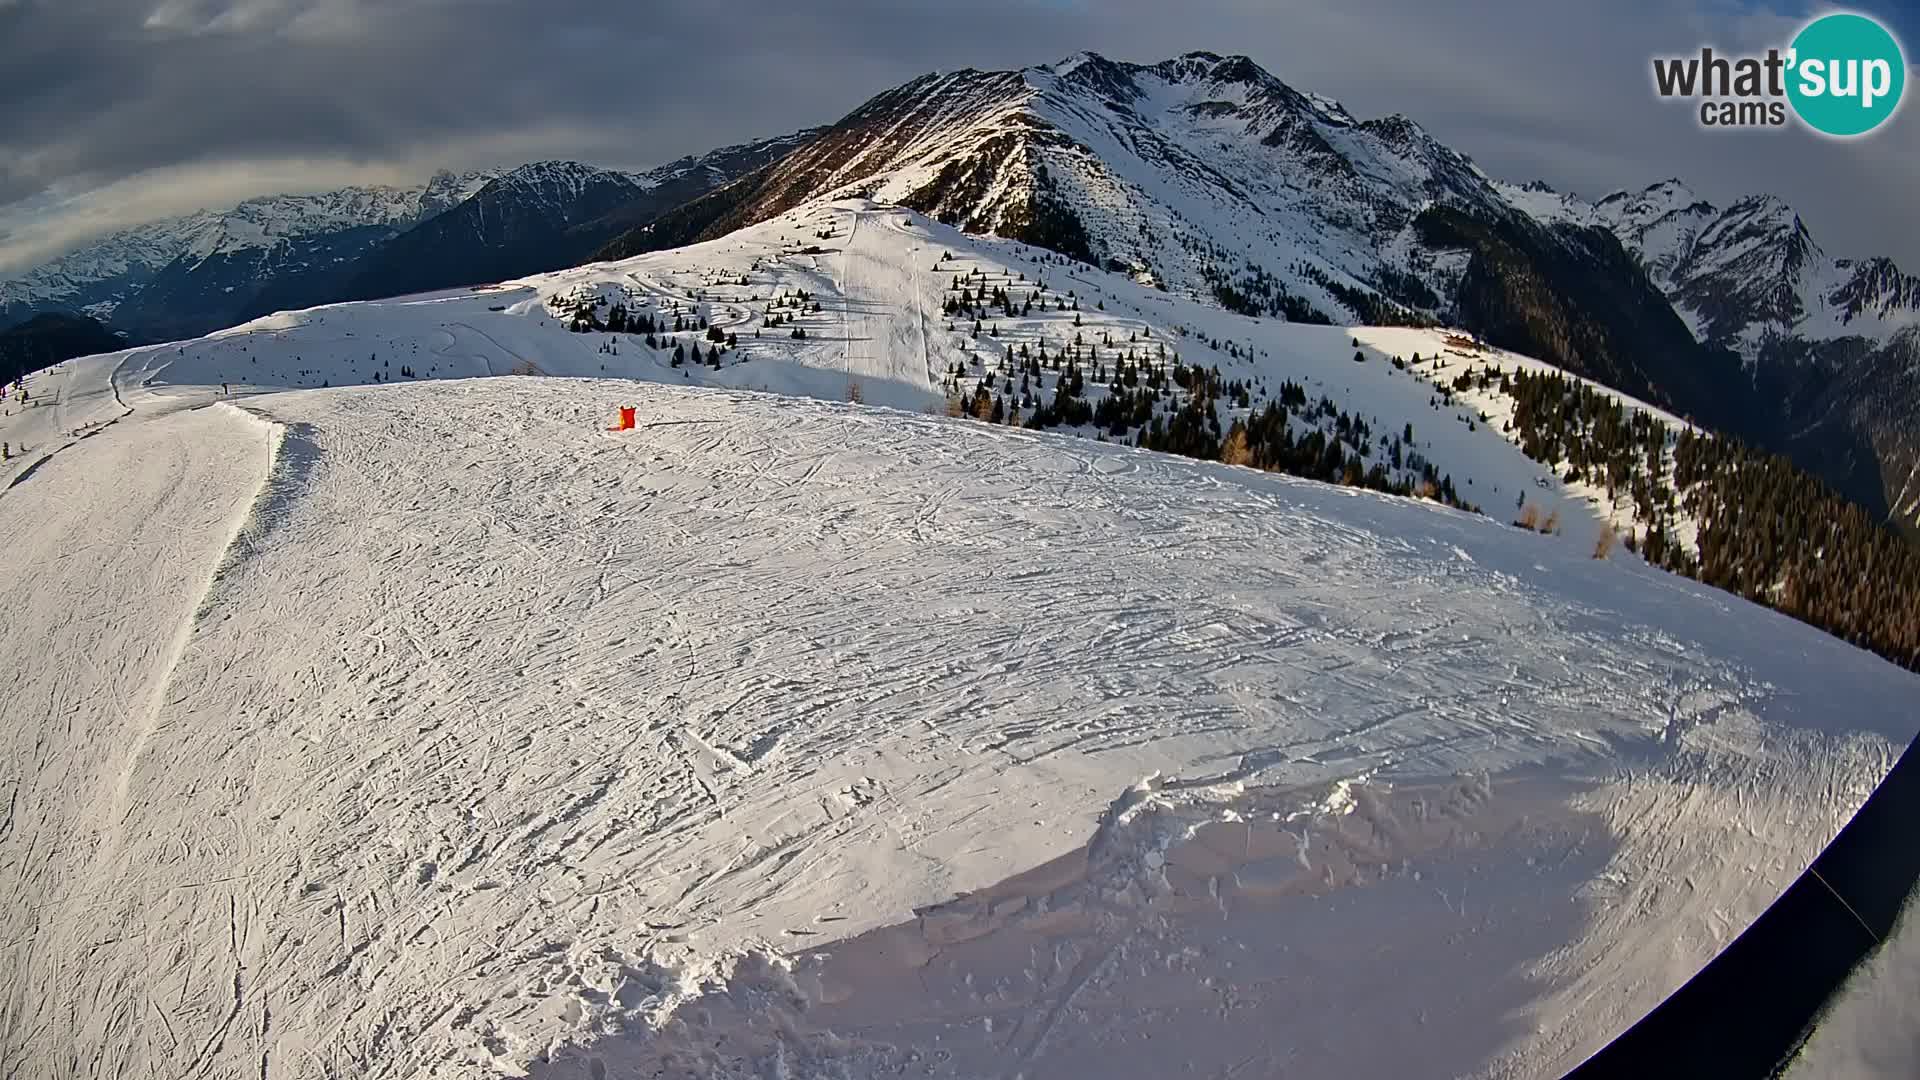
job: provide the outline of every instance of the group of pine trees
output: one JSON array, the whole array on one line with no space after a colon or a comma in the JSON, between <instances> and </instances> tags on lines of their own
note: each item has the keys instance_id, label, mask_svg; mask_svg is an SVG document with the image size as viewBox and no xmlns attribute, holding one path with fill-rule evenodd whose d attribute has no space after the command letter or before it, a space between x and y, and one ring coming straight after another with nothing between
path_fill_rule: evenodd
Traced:
<instances>
[{"instance_id":1,"label":"group of pine trees","mask_svg":"<svg viewBox=\"0 0 1920 1080\"><path fill-rule=\"evenodd\" d=\"M677 368L688 364L721 368L723 353L737 347L737 334L711 324L706 317L695 312L673 312L670 323L666 313L632 312L621 302L613 302L603 320L598 313L603 302L596 297L579 299L566 313L566 327L576 333L608 333L616 336L599 346L603 354L618 355L618 335L627 334L642 338L647 348L659 350L671 348L670 365ZM797 310L806 310L807 294L801 293L802 299L782 297L769 304L769 312L777 311L782 303L790 304ZM683 341L677 335L698 332L709 344L704 352L699 340ZM793 337L805 337L804 332L796 327ZM818 303L813 303L812 310L818 311Z\"/></svg>"},{"instance_id":2,"label":"group of pine trees","mask_svg":"<svg viewBox=\"0 0 1920 1080\"><path fill-rule=\"evenodd\" d=\"M1606 487L1611 496L1631 495L1642 537L1628 540L1652 563L1789 614L1910 669L1920 670L1920 552L1862 509L1784 457L1758 450L1730 437L1673 429L1644 411L1628 408L1612 395L1555 372L1480 372L1460 376L1455 388L1496 383L1516 403L1511 428L1529 458L1565 469L1564 479ZM1673 528L1683 514L1696 524L1697 554L1674 539Z\"/></svg>"},{"instance_id":3,"label":"group of pine trees","mask_svg":"<svg viewBox=\"0 0 1920 1080\"><path fill-rule=\"evenodd\" d=\"M1289 381L1283 384L1279 396L1243 419L1235 419L1218 456L1224 462L1403 496L1419 496L1473 512L1480 509L1460 497L1450 474L1443 474L1413 447L1412 424L1377 441L1366 419L1347 414L1325 396L1310 407L1303 387ZM1309 429L1304 436L1294 436L1292 418L1304 420Z\"/></svg>"},{"instance_id":4,"label":"group of pine trees","mask_svg":"<svg viewBox=\"0 0 1920 1080\"><path fill-rule=\"evenodd\" d=\"M950 320L972 320L965 332L972 341L1000 337L997 320L1051 312L1073 312L1074 339L1050 353L1047 345L1009 344L992 372L980 355L949 367L945 380L952 414L1032 428L1093 427L1105 439L1206 460L1217 460L1407 496L1418 495L1471 510L1451 481L1411 448L1411 431L1376 440L1365 421L1342 412L1327 398L1310 406L1298 385L1282 386L1280 401L1255 412L1253 386L1223 379L1218 369L1187 365L1158 342L1141 341L1136 330L1121 344L1108 329L1096 344L1083 336L1078 296L1049 294L1044 282L1027 283L1024 274L990 278L979 269L956 269L942 308ZM1227 306L1260 314L1277 314L1303 321L1327 321L1286 294L1277 280L1251 264L1244 276L1218 276L1215 284L1233 294ZM1203 337L1202 344L1237 358L1251 355L1251 349ZM1221 401L1248 414L1222 428ZM950 254L943 254L933 269L948 270ZM1106 392L1089 396L1089 384ZM1306 433L1295 435L1295 417Z\"/></svg>"},{"instance_id":5,"label":"group of pine trees","mask_svg":"<svg viewBox=\"0 0 1920 1080\"><path fill-rule=\"evenodd\" d=\"M1688 431L1677 438L1674 455L1676 484L1683 490L1682 505L1699 522L1698 559L1690 569L1700 580L1785 612L1913 670L1920 671L1920 551L1784 456L1760 451L1728 437L1703 437Z\"/></svg>"},{"instance_id":6,"label":"group of pine trees","mask_svg":"<svg viewBox=\"0 0 1920 1080\"><path fill-rule=\"evenodd\" d=\"M946 383L956 413L998 424L1019 424L1028 428L1095 427L1103 438L1188 457L1225 462L1405 496L1421 496L1475 512L1479 509L1461 498L1450 475L1442 474L1412 447L1412 428L1377 438L1365 419L1343 412L1327 397L1310 404L1303 387L1289 381L1263 408L1253 409L1253 386L1224 378L1218 368L1186 365L1176 352L1169 361L1161 344L1145 357L1130 349L1108 361L1077 333L1073 342L1054 352L1009 346L999 369L976 376L959 362L948 369ZM1223 429L1220 411L1223 400L1229 408L1248 411ZM1089 379L1106 391L1091 401L1087 392ZM968 379L974 380L971 392L962 391ZM1110 332L1101 343L1114 348ZM976 354L972 366L985 367ZM1307 432L1296 436L1296 423Z\"/></svg>"},{"instance_id":7,"label":"group of pine trees","mask_svg":"<svg viewBox=\"0 0 1920 1080\"><path fill-rule=\"evenodd\" d=\"M1312 305L1308 300L1290 292L1282 281L1260 266L1250 263L1239 273L1224 272L1211 262L1201 266L1201 276L1216 301L1229 311L1253 317L1275 318L1297 323L1331 325L1332 319Z\"/></svg>"}]
</instances>

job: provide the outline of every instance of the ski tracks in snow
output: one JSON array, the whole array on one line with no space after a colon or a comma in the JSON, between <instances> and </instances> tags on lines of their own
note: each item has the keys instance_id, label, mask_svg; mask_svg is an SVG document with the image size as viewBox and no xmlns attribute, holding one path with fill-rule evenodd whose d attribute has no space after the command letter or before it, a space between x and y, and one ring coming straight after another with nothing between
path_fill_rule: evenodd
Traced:
<instances>
[{"instance_id":1,"label":"ski tracks in snow","mask_svg":"<svg viewBox=\"0 0 1920 1080\"><path fill-rule=\"evenodd\" d=\"M1146 775L1201 778L1169 790L1408 780L1531 769L1643 770L1719 739L1745 754L1777 726L1818 724L1811 702L1856 701L1848 722L1895 738L1912 677L1785 619L1729 620L1701 589L1632 565L1571 558L1527 533L1420 504L1049 435L759 395L530 378L301 392L249 402L286 431L263 489L258 429L217 408L121 427L0 505L0 527L53 577L4 594L14 708L7 767L22 776L0 868L34 902L8 917L7 1066L25 1080L77 1073L412 1077L501 1069L668 1014L706 963L731 949L860 936L1084 846L1119 792ZM104 548L71 507L43 534L28 500L154 474L161 453L187 456L223 509L185 499L186 479L115 492L134 515ZM1062 955L1046 1021L1007 1044L1039 1068L1126 964ZM1706 878L1699 905L1756 894L1826 836L1756 823L1780 864ZM1876 765L1813 737L1794 761L1828 763L1840 815ZM112 858L92 860L88 810L132 762ZM145 744L131 759L120 700L159 702ZM165 694L127 673L166 670L166 642L199 605ZM1679 848L1638 861L1666 883L1695 869L1700 851ZM1669 909L1676 889L1656 889L1625 904L1620 928ZM1401 890L1450 913L1479 902L1451 884ZM600 430L613 404L639 402L641 429L613 438ZM223 565L215 539L258 487L250 521ZM137 575L192 566L162 604ZM1251 891L1280 872L1264 862L1244 870ZM1676 820L1718 808L1676 797Z\"/></svg>"},{"instance_id":2,"label":"ski tracks in snow","mask_svg":"<svg viewBox=\"0 0 1920 1080\"><path fill-rule=\"evenodd\" d=\"M184 939L156 940L141 932L141 908L149 894L126 850L153 829L158 789L146 751L163 726L178 666L204 608L210 583L266 472L268 446L261 427L228 410L183 411L116 428L111 437L74 444L0 505L0 535L21 561L16 585L0 595L0 634L5 640L9 723L2 725L7 771L17 774L14 825L0 842L0 887L11 899L3 915L6 958L0 966L0 1072L19 1077L113 1075L147 1060L144 1049L101 1037L115 1029L145 1030L153 970L133 979L115 957L212 978L212 954L183 949ZM172 830L155 858L170 862L213 822ZM157 1028L174 1023L160 1010Z\"/></svg>"}]
</instances>

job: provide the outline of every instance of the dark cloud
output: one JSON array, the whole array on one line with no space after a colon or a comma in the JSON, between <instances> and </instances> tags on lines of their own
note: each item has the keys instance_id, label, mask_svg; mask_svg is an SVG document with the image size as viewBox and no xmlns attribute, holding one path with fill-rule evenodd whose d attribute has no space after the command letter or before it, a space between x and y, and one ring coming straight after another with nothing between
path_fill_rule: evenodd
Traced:
<instances>
[{"instance_id":1,"label":"dark cloud","mask_svg":"<svg viewBox=\"0 0 1920 1080\"><path fill-rule=\"evenodd\" d=\"M1874 139L1840 145L1801 133L1715 137L1699 130L1687 108L1653 100L1647 59L1713 42L1730 48L1780 41L1805 16L1703 0L1680 6L1633 0L1603 6L1488 0L1464 12L1413 0L1346 0L1338 6L1265 0L1084 0L821 0L808 4L663 0L630 5L553 0L0 0L0 205L1 263L114 223L292 183L307 187L558 155L629 167L836 118L875 92L935 68L1023 66L1089 48L1126 59L1155 60L1195 48L1250 55L1288 82L1340 98L1359 115L1406 113L1501 177L1544 180L1593 195L1678 174L1714 200L1767 190L1791 201L1832 251L1892 254L1920 269L1920 243L1906 202L1920 171L1920 124L1911 108Z\"/></svg>"}]
</instances>

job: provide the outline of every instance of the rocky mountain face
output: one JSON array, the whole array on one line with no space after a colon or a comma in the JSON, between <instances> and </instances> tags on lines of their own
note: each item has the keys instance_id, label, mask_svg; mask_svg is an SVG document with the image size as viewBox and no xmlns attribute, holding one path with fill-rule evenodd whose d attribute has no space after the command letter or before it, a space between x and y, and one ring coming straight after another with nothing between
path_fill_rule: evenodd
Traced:
<instances>
[{"instance_id":1,"label":"rocky mountain face","mask_svg":"<svg viewBox=\"0 0 1920 1080\"><path fill-rule=\"evenodd\" d=\"M599 252L606 259L713 238L812 200L860 195L913 207L971 231L997 233L1250 314L1304 321L1395 323L1448 321L1744 439L1794 454L1854 499L1883 511L1896 501L1890 478L1912 472L1886 456L1913 436L1892 420L1906 404L1901 377L1919 284L1883 259L1853 263L1826 257L1790 208L1762 196L1719 210L1673 182L1591 203L1543 187L1502 184L1403 116L1358 120L1336 101L1288 86L1246 58L1193 53L1154 65L1123 64L1090 53L1024 71L935 73L876 96L790 156L626 233ZM1825 407L1857 420L1809 425L1810 410Z\"/></svg>"}]
</instances>

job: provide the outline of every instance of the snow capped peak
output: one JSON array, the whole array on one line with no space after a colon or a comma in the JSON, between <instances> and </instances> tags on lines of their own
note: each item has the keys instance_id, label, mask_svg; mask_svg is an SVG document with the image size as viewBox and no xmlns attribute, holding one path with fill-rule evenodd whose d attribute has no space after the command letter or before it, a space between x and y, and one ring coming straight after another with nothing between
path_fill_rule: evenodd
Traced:
<instances>
[{"instance_id":1,"label":"snow capped peak","mask_svg":"<svg viewBox=\"0 0 1920 1080\"><path fill-rule=\"evenodd\" d=\"M607 175L611 171L573 160L549 159L523 164L507 171L500 177L518 182L547 182L559 179L567 179L591 176Z\"/></svg>"},{"instance_id":2,"label":"snow capped peak","mask_svg":"<svg viewBox=\"0 0 1920 1080\"><path fill-rule=\"evenodd\" d=\"M1104 64L1110 62L1099 53L1089 50L1082 50L1051 64L1041 66L1053 73L1063 77L1070 75L1081 67L1088 64Z\"/></svg>"},{"instance_id":3,"label":"snow capped peak","mask_svg":"<svg viewBox=\"0 0 1920 1080\"><path fill-rule=\"evenodd\" d=\"M1208 51L1193 51L1151 66L1152 71L1170 81L1205 81L1217 83L1235 83L1256 84L1277 82L1273 77L1247 56L1238 54L1226 56Z\"/></svg>"},{"instance_id":4,"label":"snow capped peak","mask_svg":"<svg viewBox=\"0 0 1920 1080\"><path fill-rule=\"evenodd\" d=\"M1544 224L1560 224L1589 225L1595 222L1595 208L1574 194L1560 192L1541 180L1535 180L1522 184L1496 182L1495 186L1509 203L1530 217Z\"/></svg>"},{"instance_id":5,"label":"snow capped peak","mask_svg":"<svg viewBox=\"0 0 1920 1080\"><path fill-rule=\"evenodd\" d=\"M1403 255L1414 219L1435 201L1512 214L1486 176L1404 116L1359 123L1337 100L1293 88L1245 56L1198 51L1143 66L1083 51L1052 65L1000 72L964 72L925 76L875 96L754 183L754 192L732 191L727 204L684 233L639 229L602 253L609 259L723 234L812 202L859 196L906 206L972 231L1019 238L1203 297L1240 296L1243 284L1261 297L1233 302L1301 318L1343 319L1378 314L1410 301L1379 299L1381 282L1407 282ZM1425 311L1442 304L1428 285L1400 291ZM1221 275L1251 275L1237 285ZM1265 279L1285 276L1281 291Z\"/></svg>"},{"instance_id":6,"label":"snow capped peak","mask_svg":"<svg viewBox=\"0 0 1920 1080\"><path fill-rule=\"evenodd\" d=\"M1730 204L1725 211L1728 215L1738 215L1757 222L1762 221L1790 230L1804 232L1804 227L1796 210L1780 198L1771 194L1761 193L1743 197Z\"/></svg>"},{"instance_id":7,"label":"snow capped peak","mask_svg":"<svg viewBox=\"0 0 1920 1080\"><path fill-rule=\"evenodd\" d=\"M1821 249L1798 212L1781 198L1765 193L1743 196L1722 208L1702 197L1681 179L1668 178L1636 191L1618 190L1590 204L1572 194L1554 192L1546 184L1496 185L1510 204L1544 224L1569 223L1606 227L1638 258L1701 340L1733 348L1755 363L1769 343L1793 337L1815 342L1849 336L1884 342L1914 323L1920 314L1920 282L1885 259L1834 259Z\"/></svg>"},{"instance_id":8,"label":"snow capped peak","mask_svg":"<svg viewBox=\"0 0 1920 1080\"><path fill-rule=\"evenodd\" d=\"M507 191L536 192L548 198L568 199L577 198L584 189L595 184L620 184L636 187L642 186L641 181L630 175L571 160L546 160L521 165L500 175L483 189L497 195Z\"/></svg>"},{"instance_id":9,"label":"snow capped peak","mask_svg":"<svg viewBox=\"0 0 1920 1080\"><path fill-rule=\"evenodd\" d=\"M1141 69L1136 65L1113 61L1097 53L1085 52L1074 56L1057 69L1032 69L1029 74L1051 73L1061 86L1092 93L1117 103L1127 104L1139 99L1143 93L1134 78Z\"/></svg>"},{"instance_id":10,"label":"snow capped peak","mask_svg":"<svg viewBox=\"0 0 1920 1080\"><path fill-rule=\"evenodd\" d=\"M434 216L469 198L500 174L498 169L480 170L460 174L446 169L439 169L429 178L420 199L422 220Z\"/></svg>"},{"instance_id":11,"label":"snow capped peak","mask_svg":"<svg viewBox=\"0 0 1920 1080\"><path fill-rule=\"evenodd\" d=\"M1137 70L1147 72L1171 85L1199 85L1214 93L1236 90L1244 101L1294 101L1345 113L1332 99L1319 95L1299 92L1243 54L1224 55L1202 51L1193 52Z\"/></svg>"},{"instance_id":12,"label":"snow capped peak","mask_svg":"<svg viewBox=\"0 0 1920 1080\"><path fill-rule=\"evenodd\" d=\"M1676 177L1650 185L1638 192L1616 191L1602 198L1595 206L1617 217L1647 220L1669 213L1698 207L1710 211L1714 209L1711 204L1700 198L1685 184Z\"/></svg>"},{"instance_id":13,"label":"snow capped peak","mask_svg":"<svg viewBox=\"0 0 1920 1080\"><path fill-rule=\"evenodd\" d=\"M1184 96L1187 104L1218 110L1224 105L1277 112L1296 111L1311 115L1319 122L1350 126L1355 120L1338 101L1322 95L1295 90L1245 55L1195 51L1152 64L1115 61L1093 51L1083 51L1054 64L1031 68L1021 73L1028 85L1041 92L1049 89L1091 94L1112 105L1129 106L1157 95Z\"/></svg>"},{"instance_id":14,"label":"snow capped peak","mask_svg":"<svg viewBox=\"0 0 1920 1080\"><path fill-rule=\"evenodd\" d=\"M1439 147L1418 123L1402 114L1395 113L1387 116L1361 122L1359 126L1387 142L1403 149L1408 149L1423 143ZM1330 102L1331 107L1344 115L1344 109L1336 102Z\"/></svg>"}]
</instances>

